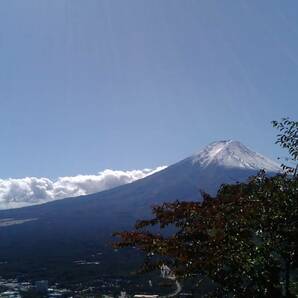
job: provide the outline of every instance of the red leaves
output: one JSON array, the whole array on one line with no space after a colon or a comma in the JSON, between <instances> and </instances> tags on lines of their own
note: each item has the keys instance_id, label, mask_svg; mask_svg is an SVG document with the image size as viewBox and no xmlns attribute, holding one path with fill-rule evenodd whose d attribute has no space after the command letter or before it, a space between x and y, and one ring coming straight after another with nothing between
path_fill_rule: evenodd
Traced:
<instances>
[{"instance_id":1,"label":"red leaves","mask_svg":"<svg viewBox=\"0 0 298 298\"><path fill-rule=\"evenodd\" d=\"M298 155L298 123L285 118L280 122L274 121L272 125L281 131L276 143L287 149L294 166L282 165L286 173L272 177L267 177L264 171L260 171L258 175L250 178L247 183L240 183L233 185L222 185L215 199L203 192L203 202L179 202L167 203L153 207L153 216L151 220L139 221L136 225L136 231L116 233L122 240L115 245L119 247L136 247L154 257L155 265L159 262L169 262L176 275L186 277L201 273L221 287L214 286L216 297L221 296L246 297L274 297L281 296L281 288L280 277L289 276L285 284L289 284L290 267L296 271L298 263L298 167L297 163ZM175 227L173 234L166 237L159 234L148 232L152 227L164 229L169 226ZM147 268L154 268L147 259ZM159 256L161 259L155 263Z\"/></svg>"},{"instance_id":2,"label":"red leaves","mask_svg":"<svg viewBox=\"0 0 298 298\"><path fill-rule=\"evenodd\" d=\"M266 277L276 278L271 274L280 274L277 263L279 258L290 255L294 264L297 259L298 186L298 179L291 179L284 175L268 177L262 172L257 176L252 178L246 183L222 186L217 196L213 198L205 194L202 202L181 202L165 203L159 206L153 206L153 219L137 222L135 231L117 233L121 240L117 243L115 247L137 247L148 255L146 268L156 268L157 262L169 262L176 275L185 276L190 276L197 273L204 274L228 291L232 291L236 289L242 293L249 293L253 289L244 285L253 284L259 288L261 283L266 284ZM174 232L169 236L165 236L152 232L152 227L158 227L162 230L169 226L175 226ZM276 284L274 291L280 286ZM150 263L150 258L155 261Z\"/></svg>"}]
</instances>

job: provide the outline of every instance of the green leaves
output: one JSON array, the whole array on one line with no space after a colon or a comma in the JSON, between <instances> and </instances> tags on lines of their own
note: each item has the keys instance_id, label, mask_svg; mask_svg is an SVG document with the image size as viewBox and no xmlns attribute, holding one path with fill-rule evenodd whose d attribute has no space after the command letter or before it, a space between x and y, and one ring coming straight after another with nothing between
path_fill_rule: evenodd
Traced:
<instances>
[{"instance_id":1,"label":"green leaves","mask_svg":"<svg viewBox=\"0 0 298 298\"><path fill-rule=\"evenodd\" d=\"M288 118L282 118L281 122L276 121L272 121L272 126L276 128L281 132L277 136L276 144L278 144L283 148L284 148L288 151L289 157L284 160L292 164L282 164L282 167L287 173L295 175L297 174L298 146L298 121L293 121Z\"/></svg>"}]
</instances>

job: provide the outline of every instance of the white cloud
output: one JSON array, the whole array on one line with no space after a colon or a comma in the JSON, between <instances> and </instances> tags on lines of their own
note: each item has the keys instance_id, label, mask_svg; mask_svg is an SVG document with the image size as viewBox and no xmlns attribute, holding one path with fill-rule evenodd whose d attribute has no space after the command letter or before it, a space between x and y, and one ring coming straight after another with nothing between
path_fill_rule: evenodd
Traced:
<instances>
[{"instance_id":1,"label":"white cloud","mask_svg":"<svg viewBox=\"0 0 298 298\"><path fill-rule=\"evenodd\" d=\"M28 177L19 179L0 179L0 209L5 209L21 207L37 204L64 198L90 194L113 188L114 187L133 182L134 181L145 177L166 168L162 166L155 169L148 169L127 171L113 170L108 169L98 173L97 175L83 175L60 177L56 180L51 180L47 178Z\"/></svg>"}]
</instances>

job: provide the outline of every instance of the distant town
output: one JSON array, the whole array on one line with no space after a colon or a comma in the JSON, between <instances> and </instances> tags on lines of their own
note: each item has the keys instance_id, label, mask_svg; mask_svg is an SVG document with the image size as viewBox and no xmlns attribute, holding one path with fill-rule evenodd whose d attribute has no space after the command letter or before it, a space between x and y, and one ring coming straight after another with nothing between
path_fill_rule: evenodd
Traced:
<instances>
[{"instance_id":1,"label":"distant town","mask_svg":"<svg viewBox=\"0 0 298 298\"><path fill-rule=\"evenodd\" d=\"M98 280L98 286L93 286L85 288L83 287L76 290L67 289L56 283L51 286L47 280L34 281L36 282L20 281L17 279L4 279L0 277L0 298L54 298L58 297L67 298L75 298L79 297L98 298L100 297L105 298L146 298L169 297L191 297L192 293L181 292L180 285L169 294L147 294L143 293L139 294L130 294L120 288L123 286L123 280L119 279L109 280L111 281ZM115 289L118 289L118 294L115 295ZM149 283L153 284L150 280Z\"/></svg>"}]
</instances>

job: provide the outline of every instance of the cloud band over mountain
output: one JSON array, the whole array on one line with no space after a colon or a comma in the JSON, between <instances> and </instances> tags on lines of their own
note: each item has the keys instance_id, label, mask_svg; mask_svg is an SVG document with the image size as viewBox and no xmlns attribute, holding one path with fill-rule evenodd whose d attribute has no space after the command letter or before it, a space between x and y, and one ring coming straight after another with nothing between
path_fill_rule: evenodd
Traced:
<instances>
[{"instance_id":1,"label":"cloud band over mountain","mask_svg":"<svg viewBox=\"0 0 298 298\"><path fill-rule=\"evenodd\" d=\"M27 177L19 179L0 179L0 209L5 209L22 207L37 204L48 202L54 200L83 195L85 195L110 189L114 187L133 182L134 181L145 177L161 170L165 168L165 166L161 166L154 169L148 169L125 171L107 169L95 175L83 175L60 177L56 180L52 180L47 178Z\"/></svg>"}]
</instances>

